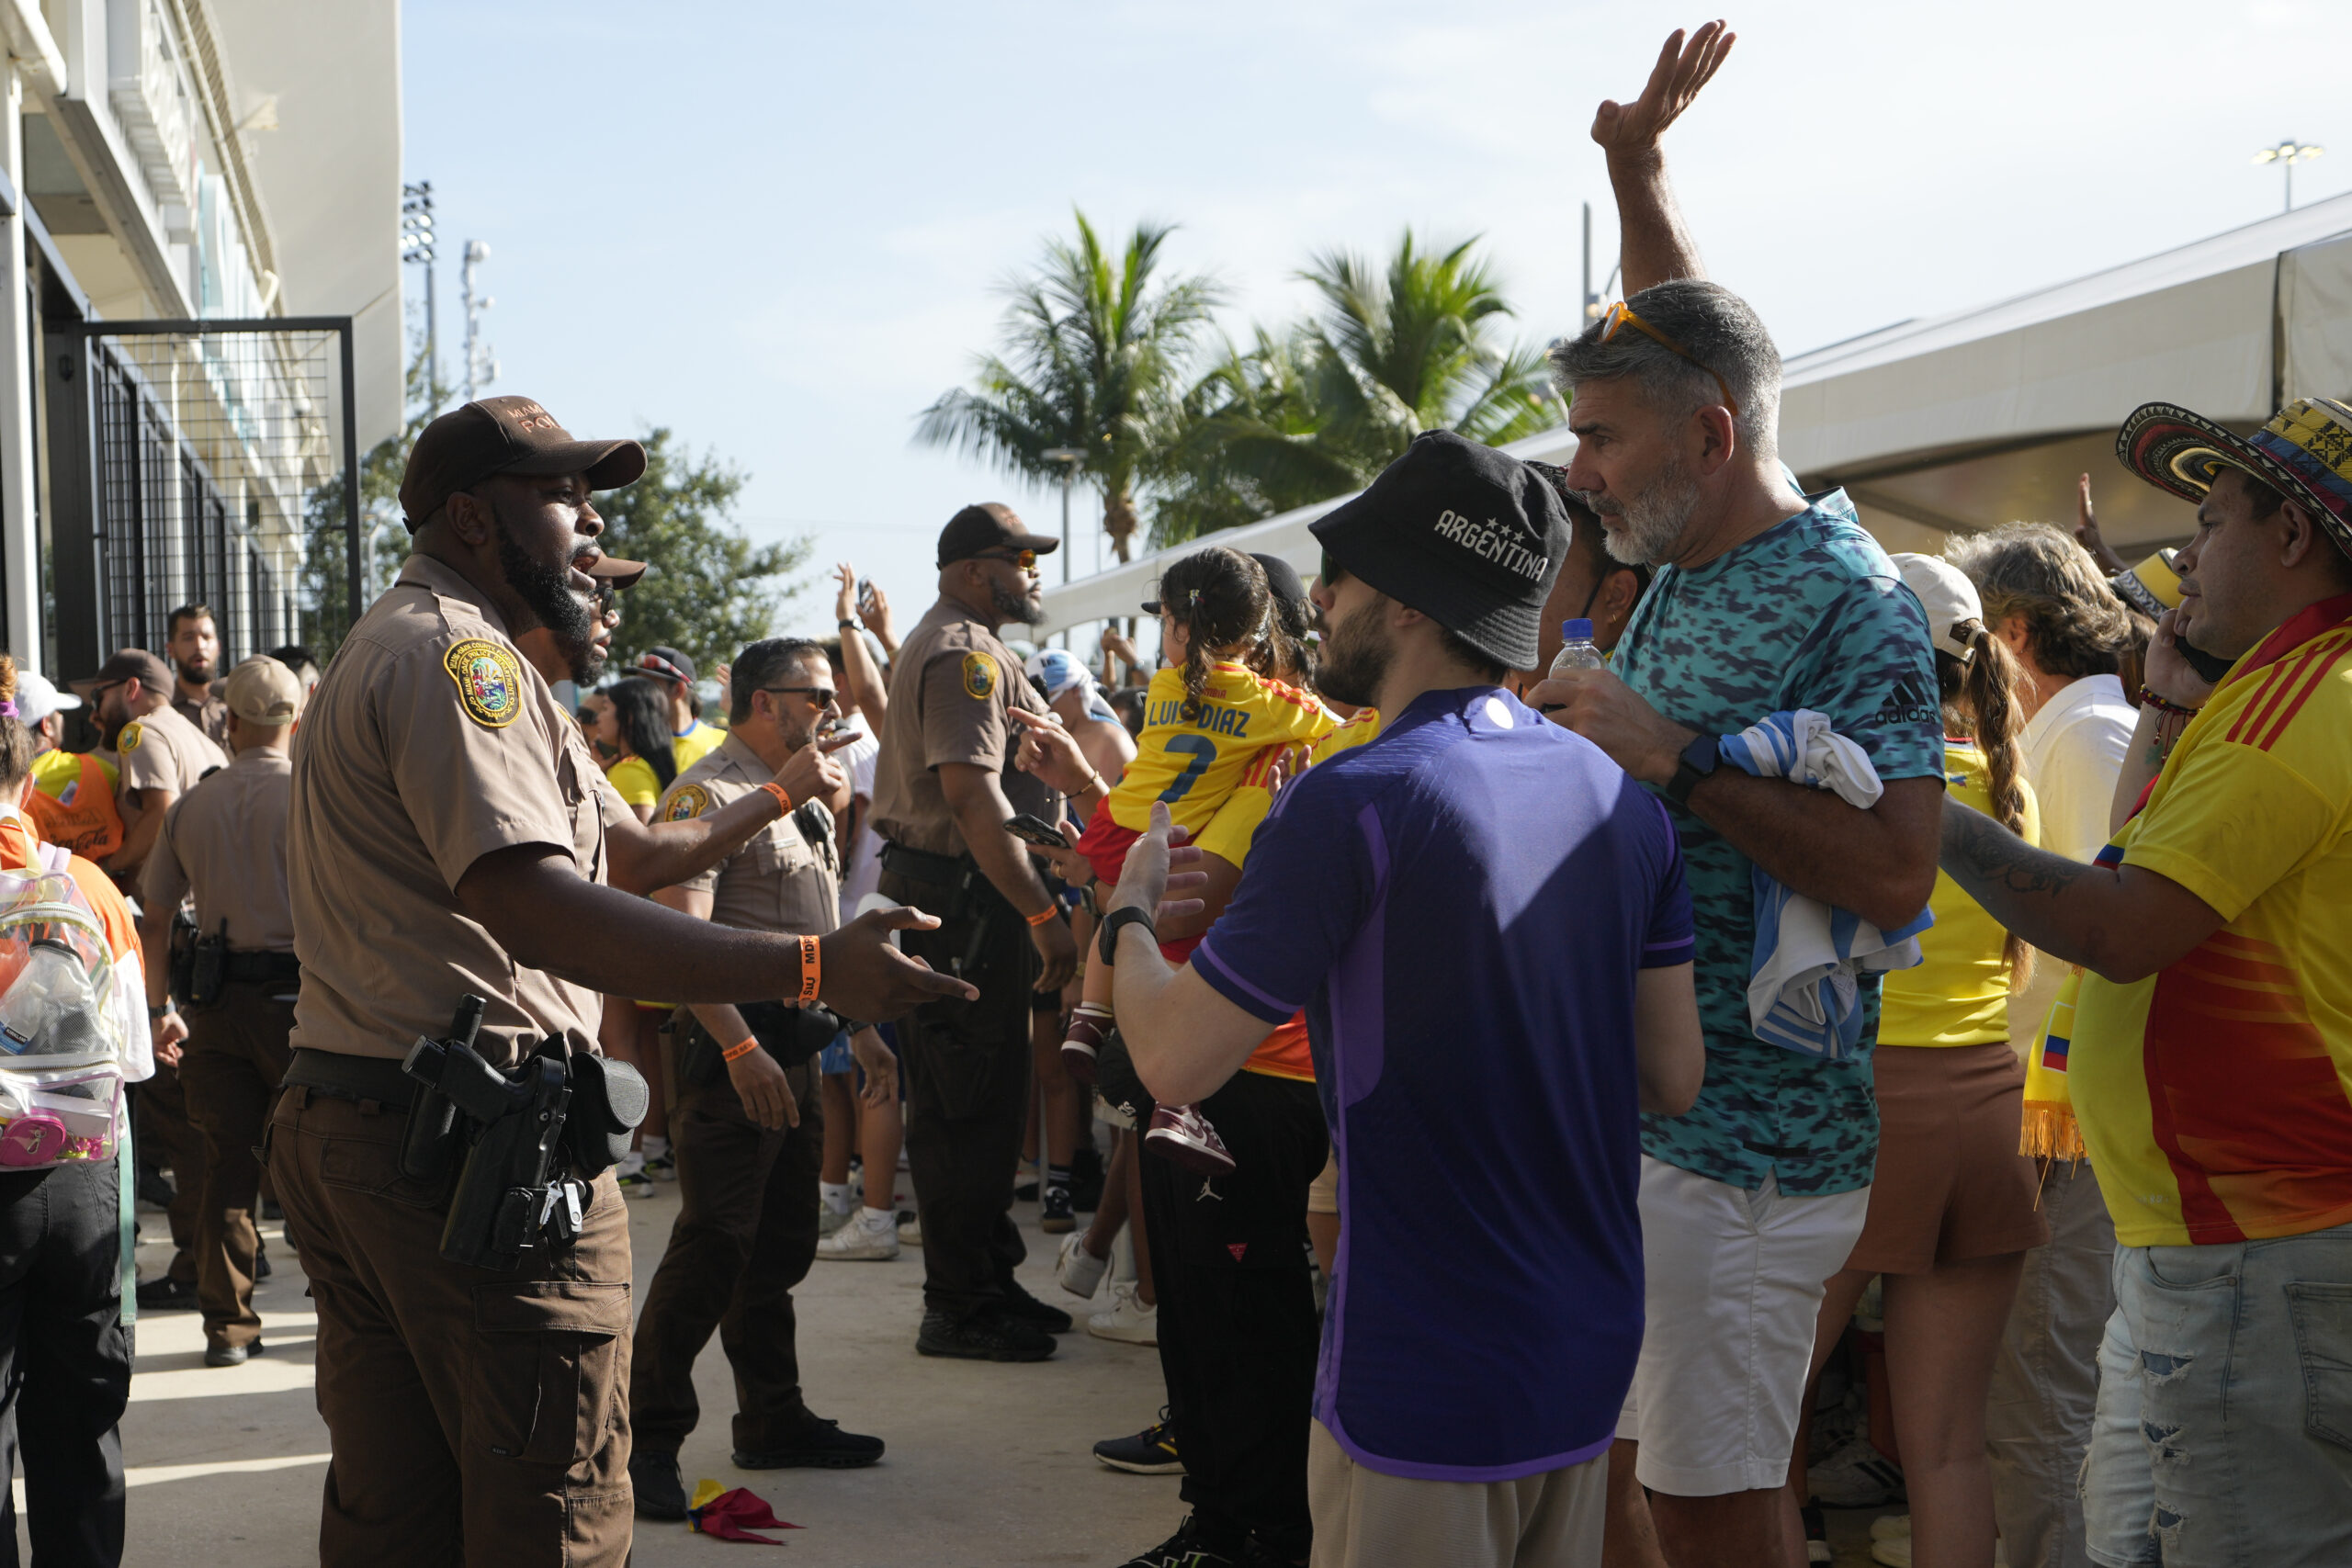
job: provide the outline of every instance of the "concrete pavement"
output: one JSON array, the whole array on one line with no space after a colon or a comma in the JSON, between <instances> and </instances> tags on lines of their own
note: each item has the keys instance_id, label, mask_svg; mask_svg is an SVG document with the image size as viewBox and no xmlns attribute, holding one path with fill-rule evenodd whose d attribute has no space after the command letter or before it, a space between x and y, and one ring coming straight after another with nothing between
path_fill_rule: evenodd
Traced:
<instances>
[{"instance_id":1,"label":"concrete pavement","mask_svg":"<svg viewBox=\"0 0 2352 1568\"><path fill-rule=\"evenodd\" d=\"M784 1532L792 1562L816 1568L915 1565L1114 1564L1170 1533L1183 1514L1175 1479L1114 1473L1091 1459L1092 1442L1146 1426L1162 1401L1156 1352L1094 1339L1077 1328L1049 1363L1014 1367L921 1359L911 1348L921 1314L921 1260L910 1248L891 1263L819 1263L798 1296L801 1360L811 1406L890 1445L881 1465L859 1472L738 1472L728 1462L732 1383L715 1337L696 1369L704 1421L681 1455L689 1491L700 1476L752 1487L801 1530ZM149 1315L139 1323L137 1368L122 1438L130 1488L128 1562L142 1568L293 1568L316 1562L317 1508L329 1445L312 1401L313 1319L297 1260L274 1224L266 1228L276 1273L258 1292L268 1353L237 1369L204 1368L199 1317L190 1312ZM634 1562L643 1567L757 1561L756 1549L691 1535L684 1526L639 1522ZM673 1183L630 1204L640 1300L678 1209ZM1039 1298L1079 1310L1050 1279L1056 1243L1035 1231L1036 1205L1019 1205L1032 1253L1021 1277ZM168 1245L150 1242L141 1249L141 1270L152 1276L168 1264ZM146 1235L164 1235L162 1215L141 1214Z\"/></svg>"}]
</instances>

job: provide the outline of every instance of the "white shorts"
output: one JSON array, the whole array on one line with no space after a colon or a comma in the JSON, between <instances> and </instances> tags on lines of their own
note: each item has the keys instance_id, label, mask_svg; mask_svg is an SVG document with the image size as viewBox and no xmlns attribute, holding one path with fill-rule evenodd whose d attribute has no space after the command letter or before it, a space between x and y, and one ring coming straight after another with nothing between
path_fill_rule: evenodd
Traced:
<instances>
[{"instance_id":1,"label":"white shorts","mask_svg":"<svg viewBox=\"0 0 2352 1568\"><path fill-rule=\"evenodd\" d=\"M1868 1188L1821 1197L1785 1196L1771 1178L1751 1192L1643 1156L1639 1202L1645 1239L1646 1327L1634 1378L1617 1428L1617 1438L1640 1443L1636 1474L1644 1487L1671 1495L1712 1496L1785 1485L1826 1280L1844 1267L1866 1220Z\"/></svg>"}]
</instances>

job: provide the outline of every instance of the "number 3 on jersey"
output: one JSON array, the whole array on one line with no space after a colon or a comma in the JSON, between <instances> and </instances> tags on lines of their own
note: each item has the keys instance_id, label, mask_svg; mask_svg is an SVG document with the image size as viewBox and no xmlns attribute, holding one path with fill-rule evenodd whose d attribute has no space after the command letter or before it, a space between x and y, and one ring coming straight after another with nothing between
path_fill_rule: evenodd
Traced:
<instances>
[{"instance_id":1,"label":"number 3 on jersey","mask_svg":"<svg viewBox=\"0 0 2352 1568\"><path fill-rule=\"evenodd\" d=\"M1168 739L1164 745L1167 751L1186 754L1189 758L1182 770L1157 798L1161 803L1172 805L1183 797L1216 758L1217 750L1215 741L1206 736L1192 734L1178 734Z\"/></svg>"}]
</instances>

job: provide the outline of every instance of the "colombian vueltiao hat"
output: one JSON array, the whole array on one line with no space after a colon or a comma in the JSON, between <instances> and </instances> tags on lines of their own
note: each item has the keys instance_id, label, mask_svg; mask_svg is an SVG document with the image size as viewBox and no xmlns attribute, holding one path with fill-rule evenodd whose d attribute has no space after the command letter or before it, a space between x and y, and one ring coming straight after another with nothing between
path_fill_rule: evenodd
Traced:
<instances>
[{"instance_id":1,"label":"colombian vueltiao hat","mask_svg":"<svg viewBox=\"0 0 2352 1568\"><path fill-rule=\"evenodd\" d=\"M2183 597L2178 573L2174 564L2175 549L2163 548L2135 566L2109 577L2109 585L2126 604L2152 619L2161 618L2167 609L2177 608Z\"/></svg>"},{"instance_id":2,"label":"colombian vueltiao hat","mask_svg":"<svg viewBox=\"0 0 2352 1568\"><path fill-rule=\"evenodd\" d=\"M2334 399L2306 398L2290 403L2251 436L2241 437L2205 417L2167 403L2144 404L2126 419L2117 437L2117 452L2124 465L2150 483L2194 503L2201 503L2220 469L2235 467L2309 509L2340 550L2352 557L2352 405Z\"/></svg>"},{"instance_id":3,"label":"colombian vueltiao hat","mask_svg":"<svg viewBox=\"0 0 2352 1568\"><path fill-rule=\"evenodd\" d=\"M1309 525L1311 532L1339 567L1413 610L1419 611L1509 670L1530 670L1536 663L1542 610L1570 541L1569 519L1554 487L1524 461L1445 429L1423 432L1364 491Z\"/></svg>"}]
</instances>

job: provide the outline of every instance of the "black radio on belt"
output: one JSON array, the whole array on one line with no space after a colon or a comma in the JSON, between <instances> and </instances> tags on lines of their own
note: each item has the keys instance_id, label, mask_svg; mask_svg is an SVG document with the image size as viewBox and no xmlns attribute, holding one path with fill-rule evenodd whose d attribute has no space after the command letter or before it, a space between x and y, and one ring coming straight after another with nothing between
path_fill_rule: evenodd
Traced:
<instances>
[{"instance_id":1,"label":"black radio on belt","mask_svg":"<svg viewBox=\"0 0 2352 1568\"><path fill-rule=\"evenodd\" d=\"M477 996L461 999L447 1040L417 1039L401 1068L423 1087L413 1106L401 1156L404 1173L425 1179L447 1172L461 1142L465 1150L440 1242L439 1254L450 1261L494 1269L511 1269L536 1246L568 1246L581 1232L589 1180L617 1160L647 1107L646 1085L634 1067L592 1055L571 1060L561 1040L547 1040L511 1074L493 1068L472 1046L486 1004Z\"/></svg>"}]
</instances>

